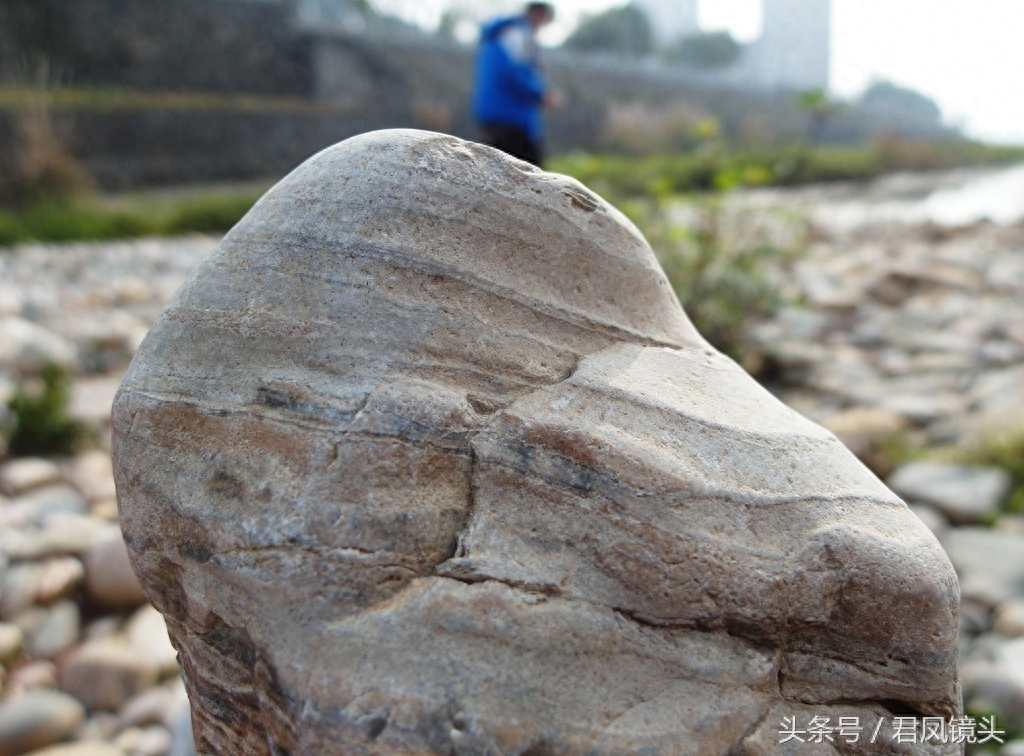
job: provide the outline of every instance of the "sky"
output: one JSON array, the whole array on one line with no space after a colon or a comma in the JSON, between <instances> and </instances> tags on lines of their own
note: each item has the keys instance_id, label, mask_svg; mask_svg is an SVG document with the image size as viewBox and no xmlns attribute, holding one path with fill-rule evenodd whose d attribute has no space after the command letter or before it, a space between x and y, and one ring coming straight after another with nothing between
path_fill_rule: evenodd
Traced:
<instances>
[{"instance_id":1,"label":"sky","mask_svg":"<svg viewBox=\"0 0 1024 756\"><path fill-rule=\"evenodd\" d=\"M990 141L1024 144L1024 0L832 0L833 15L831 89L836 96L854 97L876 80L885 80L923 92L939 104L948 123L962 127L969 135ZM705 30L728 29L741 41L756 39L760 30L760 0L700 0L700 23ZM516 9L522 2L458 0L374 0L377 6L427 27L435 26L444 7L454 3L478 13L482 7ZM581 15L623 4L621 0L553 0L559 15L542 40L554 45L570 32Z\"/></svg>"}]
</instances>

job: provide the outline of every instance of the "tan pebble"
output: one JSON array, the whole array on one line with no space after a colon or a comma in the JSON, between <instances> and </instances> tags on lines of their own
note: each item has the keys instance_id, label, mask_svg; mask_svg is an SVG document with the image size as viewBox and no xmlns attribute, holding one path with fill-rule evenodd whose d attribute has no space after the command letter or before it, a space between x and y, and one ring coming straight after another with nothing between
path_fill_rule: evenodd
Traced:
<instances>
[{"instance_id":1,"label":"tan pebble","mask_svg":"<svg viewBox=\"0 0 1024 756\"><path fill-rule=\"evenodd\" d=\"M116 493L112 470L110 455L104 451L92 450L77 457L66 467L65 480L72 485L91 503L116 498Z\"/></svg>"},{"instance_id":2,"label":"tan pebble","mask_svg":"<svg viewBox=\"0 0 1024 756\"><path fill-rule=\"evenodd\" d=\"M0 467L0 493L9 496L18 496L30 490L57 481L60 476L60 469L54 462L39 458L20 458L3 463Z\"/></svg>"},{"instance_id":3,"label":"tan pebble","mask_svg":"<svg viewBox=\"0 0 1024 756\"><path fill-rule=\"evenodd\" d=\"M20 628L13 624L9 623L0 622L0 664L8 666L16 659L23 649L24 643L24 635Z\"/></svg>"},{"instance_id":4,"label":"tan pebble","mask_svg":"<svg viewBox=\"0 0 1024 756\"><path fill-rule=\"evenodd\" d=\"M28 662L14 667L9 670L5 696L12 696L19 695L26 692L39 689L54 689L58 687L58 673L56 665L47 659Z\"/></svg>"},{"instance_id":5,"label":"tan pebble","mask_svg":"<svg viewBox=\"0 0 1024 756\"><path fill-rule=\"evenodd\" d=\"M129 560L127 549L119 531L113 531L97 544L84 558L86 573L86 587L90 599L103 606L114 608L132 608L144 603L146 599Z\"/></svg>"},{"instance_id":6,"label":"tan pebble","mask_svg":"<svg viewBox=\"0 0 1024 756\"><path fill-rule=\"evenodd\" d=\"M137 610L127 622L125 631L130 643L139 650L149 655L157 662L163 676L177 675L178 668L177 652L171 643L163 616L153 607L147 604Z\"/></svg>"},{"instance_id":7,"label":"tan pebble","mask_svg":"<svg viewBox=\"0 0 1024 756\"><path fill-rule=\"evenodd\" d=\"M38 580L36 591L36 603L47 605L70 594L79 584L83 580L85 572L83 564L78 558L69 556L46 560L43 564L43 568Z\"/></svg>"},{"instance_id":8,"label":"tan pebble","mask_svg":"<svg viewBox=\"0 0 1024 756\"><path fill-rule=\"evenodd\" d=\"M158 666L146 655L140 653L124 642L112 639L91 642L78 647L60 662L60 687L81 701L90 711L99 709L117 711L134 696L156 684L159 672Z\"/></svg>"},{"instance_id":9,"label":"tan pebble","mask_svg":"<svg viewBox=\"0 0 1024 756\"><path fill-rule=\"evenodd\" d=\"M993 624L996 632L1005 637L1010 638L1024 636L1024 599L1010 599L1002 602L996 607Z\"/></svg>"},{"instance_id":10,"label":"tan pebble","mask_svg":"<svg viewBox=\"0 0 1024 756\"><path fill-rule=\"evenodd\" d=\"M106 741L113 737L118 731L121 725L118 717L112 713L100 711L95 713L84 722L75 733L74 738L78 740L93 740Z\"/></svg>"}]
</instances>

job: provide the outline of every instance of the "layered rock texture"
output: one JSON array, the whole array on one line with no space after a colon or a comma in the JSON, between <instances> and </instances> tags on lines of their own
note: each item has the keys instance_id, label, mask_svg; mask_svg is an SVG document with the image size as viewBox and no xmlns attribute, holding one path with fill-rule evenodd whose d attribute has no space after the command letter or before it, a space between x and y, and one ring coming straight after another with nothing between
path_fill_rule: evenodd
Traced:
<instances>
[{"instance_id":1,"label":"layered rock texture","mask_svg":"<svg viewBox=\"0 0 1024 756\"><path fill-rule=\"evenodd\" d=\"M114 405L114 452L122 528L145 591L166 618L183 665L200 753L281 756L429 754L560 755L784 754L801 743L778 744L782 718L857 717L866 733L853 745L838 736L794 753L954 753L958 747L867 740L880 718L958 715L956 576L932 533L829 433L785 407L695 333L644 239L622 215L577 183L454 138L408 130L358 136L318 154L273 188L177 292L138 351Z\"/></svg>"}]
</instances>

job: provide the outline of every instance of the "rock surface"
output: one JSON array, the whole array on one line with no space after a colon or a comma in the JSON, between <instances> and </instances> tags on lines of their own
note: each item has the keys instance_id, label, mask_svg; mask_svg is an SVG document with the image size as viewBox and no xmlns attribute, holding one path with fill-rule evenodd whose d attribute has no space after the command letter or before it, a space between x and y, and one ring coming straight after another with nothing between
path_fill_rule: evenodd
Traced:
<instances>
[{"instance_id":1,"label":"rock surface","mask_svg":"<svg viewBox=\"0 0 1024 756\"><path fill-rule=\"evenodd\" d=\"M200 753L224 754L719 754L768 748L779 713L802 703L825 715L884 716L881 700L945 718L961 711L956 667L957 577L931 532L829 433L786 408L694 332L645 242L623 216L578 184L453 138L414 132L378 132L341 143L307 162L269 192L172 299L133 362L113 408L115 472L128 550L181 655Z\"/></svg>"},{"instance_id":2,"label":"rock surface","mask_svg":"<svg viewBox=\"0 0 1024 756\"><path fill-rule=\"evenodd\" d=\"M886 481L894 491L909 501L917 501L931 504L938 508L954 523L965 523L976 522L997 512L1011 485L1011 476L1003 469L930 462L915 462L903 466L894 472Z\"/></svg>"}]
</instances>

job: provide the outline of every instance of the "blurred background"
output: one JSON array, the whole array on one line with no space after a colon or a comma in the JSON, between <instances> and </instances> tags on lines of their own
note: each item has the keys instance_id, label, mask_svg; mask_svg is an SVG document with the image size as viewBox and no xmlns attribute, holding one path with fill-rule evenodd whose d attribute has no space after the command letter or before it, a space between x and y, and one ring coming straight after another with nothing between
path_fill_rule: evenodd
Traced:
<instances>
[{"instance_id":1,"label":"blurred background","mask_svg":"<svg viewBox=\"0 0 1024 756\"><path fill-rule=\"evenodd\" d=\"M831 430L909 503L945 546L961 577L961 661L968 712L997 718L1006 742L971 746L972 753L1024 755L1024 351L1024 44L1024 4L1012 0L562 0L541 36L544 72L565 95L565 106L548 114L548 169L572 175L621 208L647 236L696 327L783 401ZM154 318L191 270L271 184L316 151L374 128L412 127L479 139L469 105L480 22L522 7L503 0L0 0L0 683L0 756L16 756L55 742L106 743L104 754L188 754L187 707L167 635L134 581L120 537L109 455L109 405L128 364Z\"/></svg>"}]
</instances>

